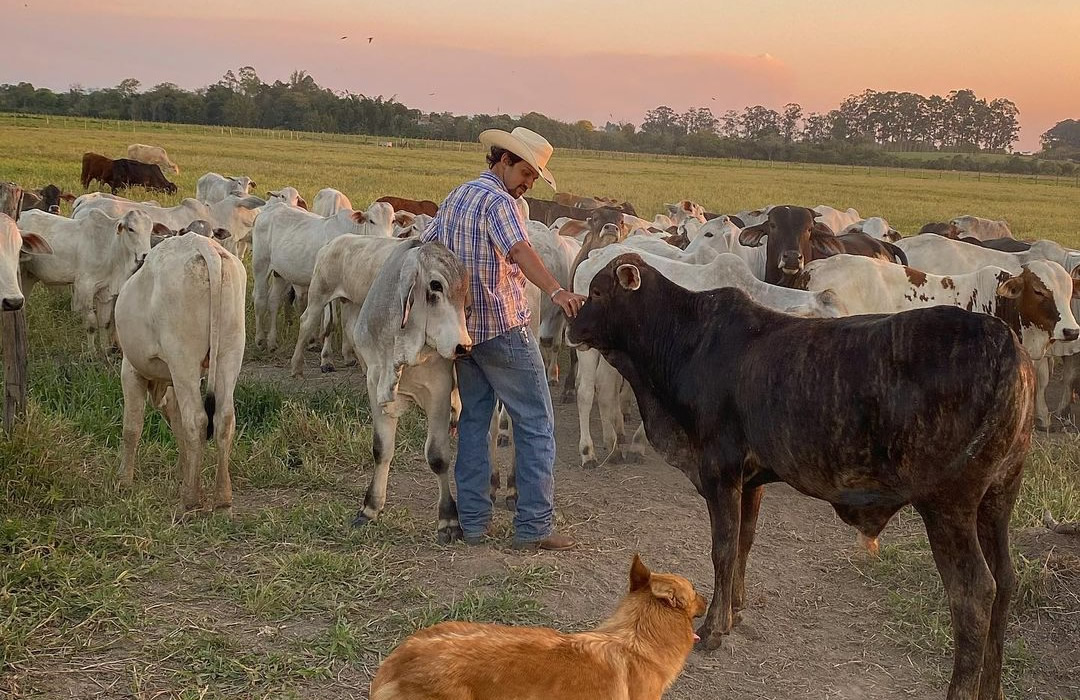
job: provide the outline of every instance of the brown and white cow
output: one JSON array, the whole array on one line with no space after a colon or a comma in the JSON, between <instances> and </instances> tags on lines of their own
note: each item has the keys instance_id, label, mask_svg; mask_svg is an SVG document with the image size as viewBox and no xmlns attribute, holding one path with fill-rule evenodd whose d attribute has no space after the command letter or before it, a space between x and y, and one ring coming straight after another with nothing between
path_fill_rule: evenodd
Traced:
<instances>
[{"instance_id":1,"label":"brown and white cow","mask_svg":"<svg viewBox=\"0 0 1080 700\"><path fill-rule=\"evenodd\" d=\"M950 305L994 316L1003 320L1015 331L1039 370L1036 388L1036 421L1039 426L1049 425L1049 413L1044 392L1049 379L1048 355L1053 344L1070 344L1080 338L1080 327L1070 307L1079 284L1080 267L1071 274L1054 261L1034 260L1025 264L1015 263L1009 266L988 266L969 273L941 275L858 256L839 255L808 264L796 279L795 286L813 291L830 289L837 293L846 307L854 314L889 313L941 305Z\"/></svg>"},{"instance_id":2,"label":"brown and white cow","mask_svg":"<svg viewBox=\"0 0 1080 700\"><path fill-rule=\"evenodd\" d=\"M805 264L811 261L842 253L846 253L874 257L891 262L907 263L904 253L891 243L877 240L863 233L854 233L838 236L832 235L826 227L815 220L819 215L815 210L796 206L785 205L771 208L764 223L743 228L739 235L739 240L742 245L750 247L766 244L765 282L789 286Z\"/></svg>"}]
</instances>

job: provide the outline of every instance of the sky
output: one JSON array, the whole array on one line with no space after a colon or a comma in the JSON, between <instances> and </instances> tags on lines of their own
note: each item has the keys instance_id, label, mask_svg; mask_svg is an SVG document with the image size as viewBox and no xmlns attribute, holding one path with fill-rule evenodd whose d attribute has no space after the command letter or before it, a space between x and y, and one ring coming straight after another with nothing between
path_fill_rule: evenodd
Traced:
<instances>
[{"instance_id":1,"label":"sky","mask_svg":"<svg viewBox=\"0 0 1080 700\"><path fill-rule=\"evenodd\" d=\"M110 87L131 76L147 87L166 81L190 89L216 83L227 70L250 64L264 81L286 80L293 70L305 70L322 86L371 96L383 95L418 109L462 114L539 112L562 120L627 121L640 125L646 110L664 104L680 112L690 107L707 106L717 115L757 103L777 110L795 101L807 111L826 111L862 89L911 91L930 96L968 87L985 99L1011 98L1020 109L1020 151L1037 150L1039 135L1062 118L1080 118L1080 0L773 0L737 3L719 0L671 0L633 3L626 0L538 0L527 4L485 0L262 0L255 2L128 0L0 0L4 23L0 83L27 81L61 91L76 83L88 88Z\"/></svg>"}]
</instances>

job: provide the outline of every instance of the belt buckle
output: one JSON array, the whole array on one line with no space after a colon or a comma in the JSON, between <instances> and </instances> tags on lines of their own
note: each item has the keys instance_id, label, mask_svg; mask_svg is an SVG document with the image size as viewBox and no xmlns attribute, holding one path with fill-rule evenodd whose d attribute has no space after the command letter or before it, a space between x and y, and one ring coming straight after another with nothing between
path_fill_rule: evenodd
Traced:
<instances>
[{"instance_id":1,"label":"belt buckle","mask_svg":"<svg viewBox=\"0 0 1080 700\"><path fill-rule=\"evenodd\" d=\"M528 343L529 339L528 326L521 326L519 330L522 338L523 342Z\"/></svg>"}]
</instances>

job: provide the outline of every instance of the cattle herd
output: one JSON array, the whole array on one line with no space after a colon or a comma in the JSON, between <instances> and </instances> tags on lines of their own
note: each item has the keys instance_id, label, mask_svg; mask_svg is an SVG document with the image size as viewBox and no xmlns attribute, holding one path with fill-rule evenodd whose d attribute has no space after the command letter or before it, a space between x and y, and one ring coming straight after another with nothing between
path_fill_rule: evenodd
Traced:
<instances>
[{"instance_id":1,"label":"cattle herd","mask_svg":"<svg viewBox=\"0 0 1080 700\"><path fill-rule=\"evenodd\" d=\"M599 406L605 446L615 459L636 459L648 443L688 476L709 505L715 578L713 598L700 633L705 648L715 648L745 602L744 574L765 484L779 480L831 504L870 551L893 514L909 503L922 515L948 598L956 643L949 698L999 698L1001 653L1010 597L1015 586L1008 545L1008 525L1034 423L1049 428L1052 418L1045 394L1053 357L1062 357L1068 386L1057 412L1069 405L1080 334L1074 292L1080 272L1080 253L1048 240L1017 241L1005 222L962 215L905 238L884 220L826 206L771 206L722 216L684 199L647 221L625 201L560 194L553 200L519 199L531 242L556 278L589 299L573 322L531 284L527 291L551 384L563 383L563 402L576 395L580 427L579 456L586 469L599 463L588 424L594 400ZM245 348L246 255L254 276L255 343L273 352L280 342L277 318L286 304L301 313L290 373L302 377L307 343L321 342L320 370L333 371L336 355L364 369L373 418L373 474L357 524L376 519L383 508L398 416L414 401L427 417L426 459L439 480L438 539L447 543L461 535L448 472L456 397L453 361L472 346L465 325L468 283L465 268L443 245L418 240L439 205L386 196L360 211L337 189L322 189L309 204L293 186L255 196L251 177L204 174L193 197L171 207L121 198L114 191L133 184L175 193L161 169L179 170L161 148L134 143L124 159L84 154L81 175L84 188L96 180L113 191L70 196L51 185L26 198L17 223L0 214L0 296L4 310L19 309L35 283L68 287L94 353L120 348L124 399L122 484L133 482L146 399L163 412L179 443L182 510L200 508L203 444L212 437L218 444L214 507L232 505L229 459L235 428L233 396ZM644 419L636 435L626 436L623 409L633 395ZM72 217L58 215L61 198L73 201ZM337 322L343 330L339 349L332 342ZM514 500L512 467L507 500Z\"/></svg>"}]
</instances>

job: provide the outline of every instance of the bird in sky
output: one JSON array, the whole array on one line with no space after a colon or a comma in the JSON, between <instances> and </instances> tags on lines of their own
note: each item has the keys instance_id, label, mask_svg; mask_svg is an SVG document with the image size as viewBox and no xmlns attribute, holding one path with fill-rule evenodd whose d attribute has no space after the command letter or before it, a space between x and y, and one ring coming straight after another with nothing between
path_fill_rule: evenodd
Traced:
<instances>
[{"instance_id":1,"label":"bird in sky","mask_svg":"<svg viewBox=\"0 0 1080 700\"><path fill-rule=\"evenodd\" d=\"M369 44L372 43L374 37L372 35L371 37L367 37L367 40Z\"/></svg>"},{"instance_id":2,"label":"bird in sky","mask_svg":"<svg viewBox=\"0 0 1080 700\"><path fill-rule=\"evenodd\" d=\"M342 36L341 35L340 40L344 40L348 38L348 36Z\"/></svg>"}]
</instances>

